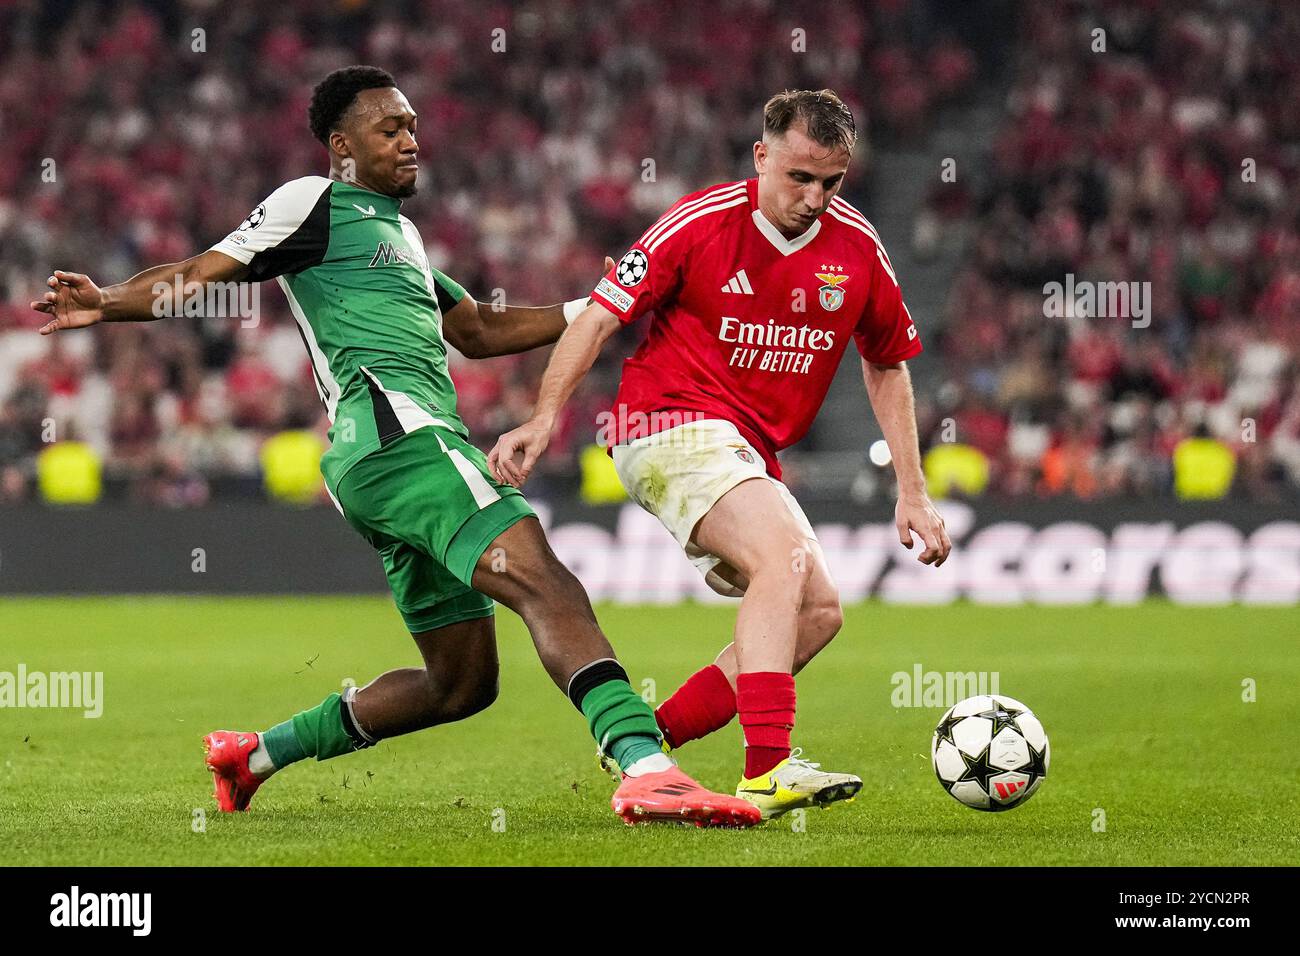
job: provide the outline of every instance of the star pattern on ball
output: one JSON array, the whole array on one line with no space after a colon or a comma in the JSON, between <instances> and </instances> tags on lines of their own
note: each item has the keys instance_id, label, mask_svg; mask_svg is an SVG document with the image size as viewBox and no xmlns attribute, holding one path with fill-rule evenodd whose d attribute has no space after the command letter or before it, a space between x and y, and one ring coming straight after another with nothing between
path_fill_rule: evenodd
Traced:
<instances>
[{"instance_id":1,"label":"star pattern on ball","mask_svg":"<svg viewBox=\"0 0 1300 956\"><path fill-rule=\"evenodd\" d=\"M939 723L935 730L935 734L939 742L946 741L955 746L957 746L952 733L953 728L965 718L953 717L950 713Z\"/></svg>"},{"instance_id":2,"label":"star pattern on ball","mask_svg":"<svg viewBox=\"0 0 1300 956\"><path fill-rule=\"evenodd\" d=\"M1046 747L1041 751L1037 750L1026 740L1030 756L1030 762L1020 770L1029 775L1029 785L1033 784L1034 780L1045 777L1047 773L1046 764Z\"/></svg>"},{"instance_id":3,"label":"star pattern on ball","mask_svg":"<svg viewBox=\"0 0 1300 956\"><path fill-rule=\"evenodd\" d=\"M1048 775L1049 746L1030 709L1022 704L992 695L965 699L943 715L935 728L932 749L932 765L941 787L961 803L973 809L994 812L1009 810L1020 805ZM946 739L961 758L963 768L958 773L950 754L939 754L940 747ZM1042 743L1042 749L1036 749L1019 723L1024 717ZM978 730L967 728L972 733L957 733L966 720L979 720ZM957 736L969 747L983 745L983 749L974 756L957 744ZM996 766L992 763L999 734L1005 738L996 748L1000 763L1020 765L1016 766ZM971 708L964 716L952 716L964 708Z\"/></svg>"},{"instance_id":4,"label":"star pattern on ball","mask_svg":"<svg viewBox=\"0 0 1300 956\"><path fill-rule=\"evenodd\" d=\"M988 780L991 776L1005 772L999 768L991 766L988 761L989 751L987 746L978 756L972 757L959 750L960 755L966 766L962 775L956 782L975 780L983 791L989 792Z\"/></svg>"},{"instance_id":5,"label":"star pattern on ball","mask_svg":"<svg viewBox=\"0 0 1300 956\"><path fill-rule=\"evenodd\" d=\"M1010 727L1023 736L1023 732L1016 721L1016 717L1025 712L1023 711L998 705L993 708L973 715L974 716L988 719L992 721L991 737L996 737L1003 728Z\"/></svg>"}]
</instances>

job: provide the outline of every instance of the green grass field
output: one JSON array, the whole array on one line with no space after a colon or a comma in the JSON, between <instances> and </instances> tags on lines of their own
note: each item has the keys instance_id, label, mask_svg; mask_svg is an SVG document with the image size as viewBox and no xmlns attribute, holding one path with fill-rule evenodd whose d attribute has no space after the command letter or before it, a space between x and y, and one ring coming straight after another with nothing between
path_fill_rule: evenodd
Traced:
<instances>
[{"instance_id":1,"label":"green grass field","mask_svg":"<svg viewBox=\"0 0 1300 956\"><path fill-rule=\"evenodd\" d=\"M596 769L584 722L546 678L517 617L499 613L503 693L494 708L461 724L437 728L332 761L297 765L267 783L247 815L218 815L201 758L200 736L211 728L263 729L339 688L345 677L362 683L386 668L419 663L394 609L386 599L7 599L0 606L0 671L104 671L104 714L95 720L70 710L0 709L0 865L604 864L1177 865L1296 864L1300 859L1300 613L1295 608L1180 608L1157 602L1130 608L850 607L844 633L799 679L798 743L825 766L858 772L866 783L855 803L807 812L802 833L787 819L754 831L705 831L676 827L626 828L608 810L611 782ZM890 675L920 664L928 671L998 671L1001 691L1033 706L1051 735L1052 774L1032 801L1008 814L967 810L942 792L929 766L929 738L940 709L892 707ZM734 619L734 607L597 608L636 685L651 677L661 699L722 646ZM740 731L733 725L677 754L686 770L716 789L734 788L740 767ZM1257 701L1242 701L1245 678L1256 681ZM206 831L194 832L194 809L206 810Z\"/></svg>"}]
</instances>

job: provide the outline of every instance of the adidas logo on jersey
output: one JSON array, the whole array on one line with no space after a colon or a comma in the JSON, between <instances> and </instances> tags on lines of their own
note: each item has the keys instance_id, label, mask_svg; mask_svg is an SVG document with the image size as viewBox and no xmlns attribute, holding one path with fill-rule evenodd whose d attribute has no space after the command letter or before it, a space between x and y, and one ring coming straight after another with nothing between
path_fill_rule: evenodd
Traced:
<instances>
[{"instance_id":1,"label":"adidas logo on jersey","mask_svg":"<svg viewBox=\"0 0 1300 956\"><path fill-rule=\"evenodd\" d=\"M742 269L721 287L721 292L738 294L753 295L754 291L747 277L744 269Z\"/></svg>"}]
</instances>

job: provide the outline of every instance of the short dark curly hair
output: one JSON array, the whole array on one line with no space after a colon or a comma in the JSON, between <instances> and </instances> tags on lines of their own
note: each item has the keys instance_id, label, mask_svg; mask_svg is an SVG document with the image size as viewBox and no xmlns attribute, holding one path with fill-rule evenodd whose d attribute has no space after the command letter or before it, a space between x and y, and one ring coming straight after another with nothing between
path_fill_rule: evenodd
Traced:
<instances>
[{"instance_id":1,"label":"short dark curly hair","mask_svg":"<svg viewBox=\"0 0 1300 956\"><path fill-rule=\"evenodd\" d=\"M309 124L313 135L323 144L328 145L329 136L353 102L359 92L369 89L396 87L395 80L389 73L377 67L362 65L354 65L335 70L326 76L314 89L308 109Z\"/></svg>"}]
</instances>

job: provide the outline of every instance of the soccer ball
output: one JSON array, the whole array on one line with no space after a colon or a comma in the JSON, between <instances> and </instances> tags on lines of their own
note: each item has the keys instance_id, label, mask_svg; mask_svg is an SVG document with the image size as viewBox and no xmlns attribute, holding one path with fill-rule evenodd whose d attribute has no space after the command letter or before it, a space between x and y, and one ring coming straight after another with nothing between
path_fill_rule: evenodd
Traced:
<instances>
[{"instance_id":1,"label":"soccer ball","mask_svg":"<svg viewBox=\"0 0 1300 956\"><path fill-rule=\"evenodd\" d=\"M931 749L933 766L939 782L948 793L966 806L983 811L1003 811L1021 805L1033 795L1046 777L1050 758L1049 743L1041 722L1023 703L1002 695L978 695L958 702L944 714L934 733Z\"/></svg>"}]
</instances>

